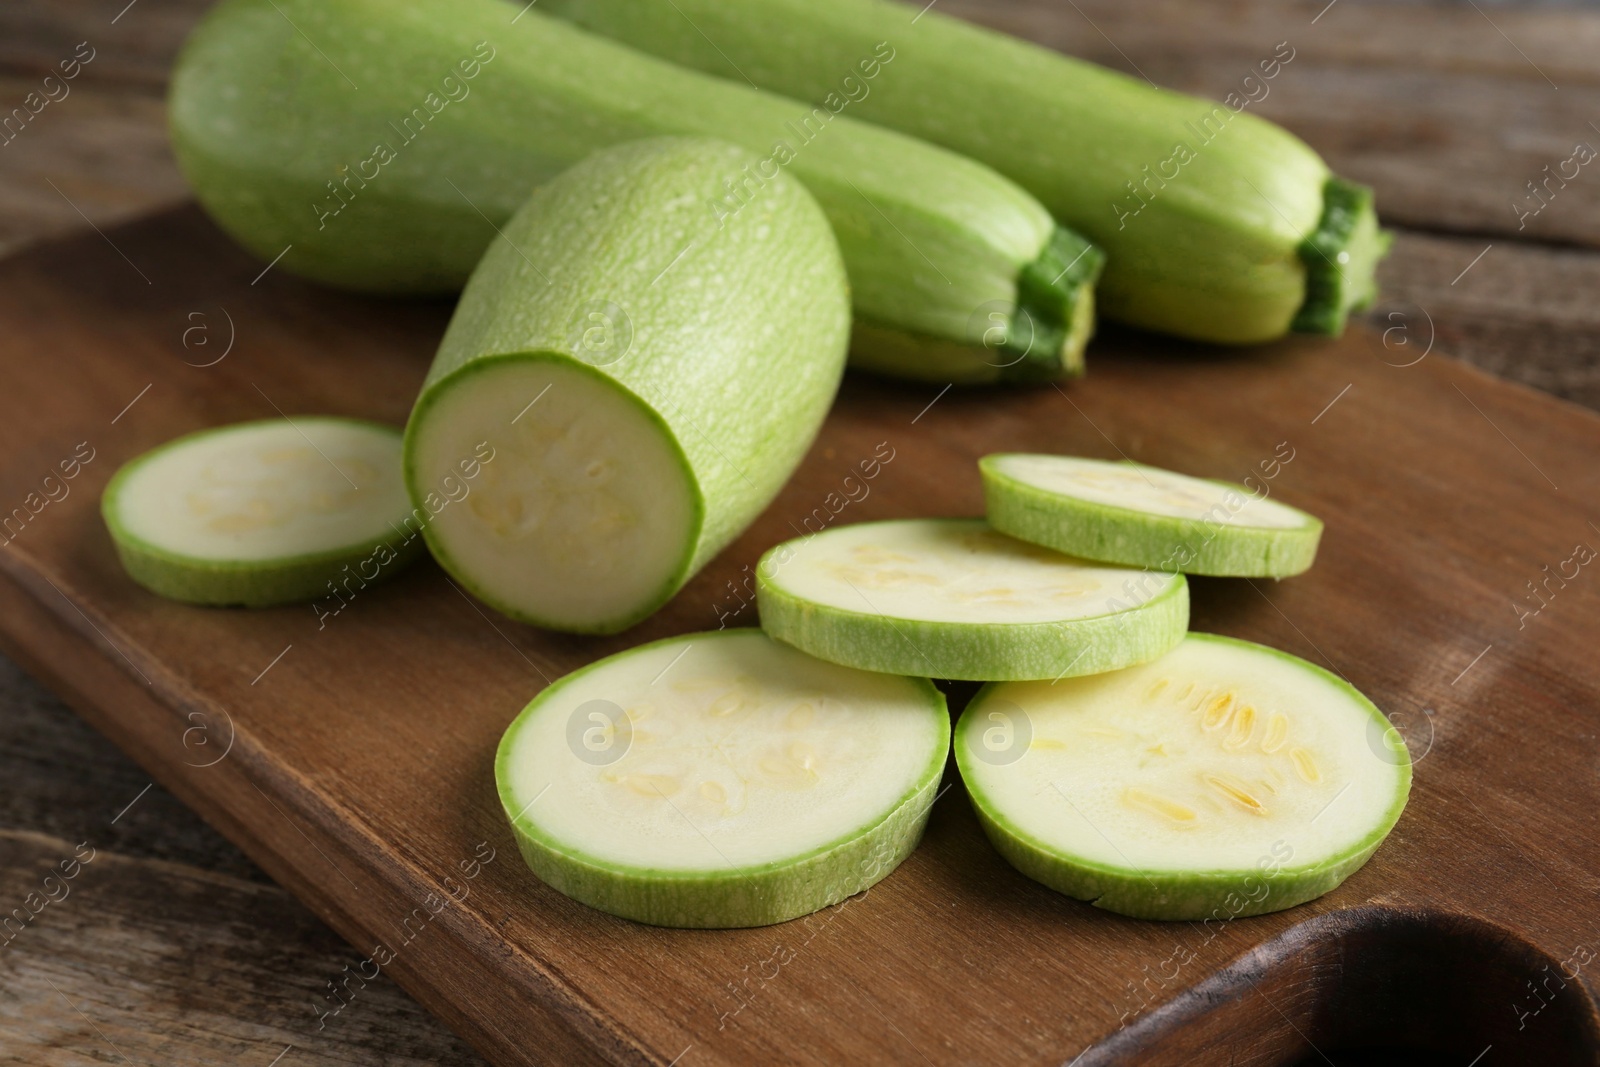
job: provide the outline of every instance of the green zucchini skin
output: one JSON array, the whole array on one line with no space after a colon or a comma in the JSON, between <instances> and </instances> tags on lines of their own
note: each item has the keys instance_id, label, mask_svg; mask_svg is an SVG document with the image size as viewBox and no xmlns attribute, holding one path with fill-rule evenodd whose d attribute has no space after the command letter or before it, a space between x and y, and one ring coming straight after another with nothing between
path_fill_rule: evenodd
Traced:
<instances>
[{"instance_id":1,"label":"green zucchini skin","mask_svg":"<svg viewBox=\"0 0 1600 1067\"><path fill-rule=\"evenodd\" d=\"M718 229L700 210L702 198L753 157L741 148L705 138L650 138L602 150L538 189L503 229L468 282L407 425L404 470L412 498L421 501L430 490L418 470L417 441L434 403L464 378L509 361L553 361L608 381L666 431L696 497L697 532L677 572L636 612L592 628L596 633L624 630L654 611L765 508L804 456L829 409L843 373L849 333L849 290L837 244L821 209L803 186L780 173L761 197ZM634 340L628 353L599 367L581 357L572 324L597 300L616 306L629 317ZM522 621L564 630L572 627L513 607L490 585L458 568L430 525L424 531L435 557L485 602ZM485 427L489 439L510 428Z\"/></svg>"},{"instance_id":2,"label":"green zucchini skin","mask_svg":"<svg viewBox=\"0 0 1600 1067\"><path fill-rule=\"evenodd\" d=\"M1296 528L1229 526L1213 530L1205 522L1080 499L1068 498L1013 477L1000 468L1004 453L984 457L978 461L985 493L987 519L994 528L1010 536L1081 558L1195 575L1284 578L1304 573L1313 565L1324 523L1305 512L1306 525ZM1241 484L1212 480L1245 499L1256 494Z\"/></svg>"},{"instance_id":3,"label":"green zucchini skin","mask_svg":"<svg viewBox=\"0 0 1600 1067\"><path fill-rule=\"evenodd\" d=\"M1352 204L1349 182L1324 193L1331 176L1325 163L1297 137L1239 107L1199 100L923 8L884 0L765 0L730 5L719 0L546 0L540 10L686 66L810 101L848 95L852 113L984 161L1034 193L1057 218L1103 248L1109 259L1098 293L1099 310L1110 319L1206 342L1257 343L1294 331L1338 334L1349 311L1372 299L1372 271L1383 247L1359 236L1376 233L1371 199ZM876 47L887 41L895 56L878 74ZM1334 239L1352 205L1359 223Z\"/></svg>"},{"instance_id":4,"label":"green zucchini skin","mask_svg":"<svg viewBox=\"0 0 1600 1067\"><path fill-rule=\"evenodd\" d=\"M1078 296L1092 285L1096 256L1040 289L1021 277L1031 264L1048 265L1060 242L1049 212L1022 188L982 164L895 132L673 65L526 9L520 15L494 0L224 0L198 25L178 59L169 100L170 133L180 165L206 211L252 252L308 279L353 289L395 294L458 290L501 225L535 187L600 147L654 135L708 135L742 145L760 157L734 170L700 204L708 219L737 215L785 170L800 179L826 209L849 267L855 305L863 320L968 347L979 368L988 356L970 330L981 309L998 304L1009 318L1018 304L1073 349L1034 352L1027 372L1069 376L1080 362L1094 303Z\"/></svg>"},{"instance_id":5,"label":"green zucchini skin","mask_svg":"<svg viewBox=\"0 0 1600 1067\"><path fill-rule=\"evenodd\" d=\"M120 503L130 481L143 466L167 453L241 430L278 425L281 420L268 419L200 430L173 439L132 459L117 470L101 495L101 514L123 568L134 581L152 593L175 601L206 606L268 607L333 597L339 581L354 578L360 589L398 573L424 554L424 541L399 526L381 536L323 551L262 560L239 560L202 558L170 550L134 534L122 520ZM301 418L301 426L317 422L352 424L398 436L397 428L364 420L328 417ZM378 564L373 578L361 572L362 562ZM403 512L395 517L402 521L409 517Z\"/></svg>"},{"instance_id":6,"label":"green zucchini skin","mask_svg":"<svg viewBox=\"0 0 1600 1067\"><path fill-rule=\"evenodd\" d=\"M1188 583L1180 581L1136 610L1061 623L991 624L985 628L986 641L975 640L973 625L920 620L892 619L816 604L797 597L758 577L758 596L762 627L773 637L819 658L864 669L896 674L923 673L950 680L1032 680L1100 673L1158 657L1183 638L1189 617Z\"/></svg>"}]
</instances>

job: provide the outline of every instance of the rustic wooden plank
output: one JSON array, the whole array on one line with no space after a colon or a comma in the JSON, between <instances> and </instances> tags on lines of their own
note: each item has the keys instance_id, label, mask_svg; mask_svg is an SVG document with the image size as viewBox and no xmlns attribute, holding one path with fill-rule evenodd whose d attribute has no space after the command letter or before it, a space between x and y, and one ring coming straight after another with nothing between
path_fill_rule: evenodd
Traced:
<instances>
[{"instance_id":1,"label":"rustic wooden plank","mask_svg":"<svg viewBox=\"0 0 1600 1067\"><path fill-rule=\"evenodd\" d=\"M1375 331L1389 335L1381 357L1394 364L1403 364L1429 353L1456 356L1490 372L1592 408L1600 408L1600 308L1593 296L1600 288L1600 257L1589 251L1468 238L1441 237L1402 231L1378 274L1383 297L1365 319Z\"/></svg>"},{"instance_id":2,"label":"rustic wooden plank","mask_svg":"<svg viewBox=\"0 0 1600 1067\"><path fill-rule=\"evenodd\" d=\"M0 12L0 69L9 73L27 73L35 81L47 74L58 72L60 62L76 53L80 44L86 43L98 53L83 69L82 78L88 82L113 82L125 88L159 95L166 82L169 68L185 35L211 4L208 0L22 0L6 4Z\"/></svg>"},{"instance_id":3,"label":"rustic wooden plank","mask_svg":"<svg viewBox=\"0 0 1600 1067\"><path fill-rule=\"evenodd\" d=\"M6 1060L43 1067L65 1067L91 1061L215 1065L280 1062L286 1066L319 1064L468 1065L481 1061L387 979L356 986L344 1012L320 1030L317 1010L331 1004L327 982L342 980L358 955L278 887L158 861L138 859L76 839L0 830L0 900L32 917L25 927L12 922L9 941L0 952L5 989L0 1005ZM64 880L62 863L77 864L74 877Z\"/></svg>"},{"instance_id":4,"label":"rustic wooden plank","mask_svg":"<svg viewBox=\"0 0 1600 1067\"><path fill-rule=\"evenodd\" d=\"M135 1062L264 1065L289 1046L281 1064L474 1064L482 1061L385 977L369 983L333 1025L321 1027L314 1005L326 1009L326 985L361 957L230 844L11 662L0 657L0 776L8 785L0 794L0 918L21 907L31 918L1 930L0 1060L48 1067L125 1055ZM78 876L62 882L60 862L92 855Z\"/></svg>"},{"instance_id":5,"label":"rustic wooden plank","mask_svg":"<svg viewBox=\"0 0 1600 1067\"><path fill-rule=\"evenodd\" d=\"M103 229L186 199L188 192L167 145L163 101L158 97L80 81L60 103L48 105L0 149L0 256L39 239L98 226ZM21 99L35 81L14 76L0 76L0 100Z\"/></svg>"},{"instance_id":6,"label":"rustic wooden plank","mask_svg":"<svg viewBox=\"0 0 1600 1067\"><path fill-rule=\"evenodd\" d=\"M21 370L0 404L0 500L24 493L52 450L89 438L101 452L73 496L45 510L0 557L0 633L83 712L358 945L382 937L482 839L508 859L484 867L468 901L447 907L392 973L499 1063L594 1055L634 1062L868 1062L928 1060L1129 1062L1130 1040L1175 1062L1234 1051L1277 1057L1349 1041L1369 1005L1326 963L1297 978L1295 959L1337 960L1342 944L1374 943L1377 962L1417 956L1499 989L1599 938L1591 910L1573 905L1595 885L1600 788L1593 775L1596 588L1576 580L1522 630L1513 605L1543 564L1569 556L1600 485L1600 419L1437 359L1390 367L1375 333L1202 358L1174 343L1109 333L1092 376L1066 390L951 392L913 423L937 391L851 379L813 454L769 512L662 613L628 635L598 640L555 636L484 616L426 564L360 598L322 632L306 609L214 613L157 601L123 578L93 511L94 492L118 460L189 427L268 413L255 385L284 408L402 418L446 309L343 297L258 269L190 210L109 234L154 286L96 238L39 249L0 268L0 319L17 324L0 349ZM1235 479L1286 439L1297 450L1278 491L1330 520L1323 555L1310 575L1281 583L1195 582L1195 625L1281 646L1341 670L1406 727L1422 756L1411 807L1390 843L1343 888L1307 908L1203 931L1109 916L1028 883L994 856L957 788L938 802L924 847L879 887L810 921L750 932L648 930L592 912L544 888L516 865L489 778L497 733L546 677L639 641L713 625L743 567L828 494L846 465L885 439L897 450L892 466L850 520L979 509L972 457L998 447L1117 454ZM1450 1040L1522 1049L1533 1063L1600 1044L1588 974L1520 1038L1514 1013L1471 1012ZM234 356L204 371L174 362L172 328L190 308L229 307L242 338ZM192 769L178 740L188 712L227 710L239 734L231 756L213 769ZM1168 957L1177 938L1197 954L1180 978L1134 1002L1129 987ZM750 980L777 944L797 953L776 979ZM1420 943L1446 945L1465 928L1459 952L1417 953L1406 924L1420 914ZM20 358L49 336L62 357L49 366ZM291 644L260 685L250 681Z\"/></svg>"}]
</instances>

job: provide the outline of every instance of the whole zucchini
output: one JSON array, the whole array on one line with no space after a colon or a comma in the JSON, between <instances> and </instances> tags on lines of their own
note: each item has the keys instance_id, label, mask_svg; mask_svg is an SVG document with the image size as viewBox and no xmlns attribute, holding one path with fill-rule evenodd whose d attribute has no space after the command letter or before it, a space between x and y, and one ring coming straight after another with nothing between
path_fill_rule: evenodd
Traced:
<instances>
[{"instance_id":1,"label":"whole zucchini","mask_svg":"<svg viewBox=\"0 0 1600 1067\"><path fill-rule=\"evenodd\" d=\"M664 62L528 10L489 0L224 0L197 27L179 59L172 82L169 119L177 158L201 202L219 223L253 252L307 277L345 287L385 293L442 292L459 289L496 232L534 188L600 147L655 134L711 135L753 151L757 158L729 172L701 206L707 234L764 196L777 174L788 170L816 196L833 225L849 271L857 320L856 359L874 370L944 381L1054 378L1077 372L1093 312L1090 293L1101 255L1080 238L1060 229L1036 199L988 167L906 136Z\"/></svg>"},{"instance_id":2,"label":"whole zucchini","mask_svg":"<svg viewBox=\"0 0 1600 1067\"><path fill-rule=\"evenodd\" d=\"M1080 231L1103 248L1109 259L1097 293L1099 310L1108 318L1185 337L1224 343L1258 342L1295 332L1337 334L1349 311L1372 300L1374 268L1388 244L1377 226L1370 190L1336 179L1314 151L1288 132L1247 112L1249 100L1237 93L1222 105L1154 87L1140 80L915 6L878 0L547 0L540 9L676 62L809 101L848 98L851 114L950 148L993 166L1036 195L1061 223ZM1262 66L1274 76L1288 59L1279 48ZM880 73L868 74L890 52L893 60Z\"/></svg>"}]
</instances>

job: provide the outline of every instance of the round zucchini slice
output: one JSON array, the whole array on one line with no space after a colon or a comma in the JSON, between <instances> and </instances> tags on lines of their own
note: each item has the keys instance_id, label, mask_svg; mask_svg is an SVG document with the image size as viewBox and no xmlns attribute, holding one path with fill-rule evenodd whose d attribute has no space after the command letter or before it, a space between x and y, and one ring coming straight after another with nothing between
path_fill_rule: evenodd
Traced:
<instances>
[{"instance_id":1,"label":"round zucchini slice","mask_svg":"<svg viewBox=\"0 0 1600 1067\"><path fill-rule=\"evenodd\" d=\"M415 517L401 474L401 432L396 428L347 418L301 417L247 422L186 435L130 460L111 479L102 497L102 514L124 568L143 587L168 598L197 604L262 606L331 596L336 589L362 588L401 569L424 549L417 531L427 516Z\"/></svg>"},{"instance_id":2,"label":"round zucchini slice","mask_svg":"<svg viewBox=\"0 0 1600 1067\"><path fill-rule=\"evenodd\" d=\"M1285 577L1305 572L1313 563L1323 525L1315 516L1263 496L1240 484L1202 479L1128 461L1110 461L1059 455L1002 453L980 459L988 519L995 528L1014 537L1089 559L1202 575L1248 577Z\"/></svg>"},{"instance_id":3,"label":"round zucchini slice","mask_svg":"<svg viewBox=\"0 0 1600 1067\"><path fill-rule=\"evenodd\" d=\"M561 679L535 697L505 732L495 762L499 794L527 864L542 880L566 895L610 914L665 927L725 928L767 925L811 913L870 887L894 869L919 842L949 752L950 722L943 696L927 681L858 671L823 662L772 641L757 629L735 629L666 639L611 656Z\"/></svg>"},{"instance_id":4,"label":"round zucchini slice","mask_svg":"<svg viewBox=\"0 0 1600 1067\"><path fill-rule=\"evenodd\" d=\"M1225 919L1285 909L1328 893L1366 862L1396 823L1407 801L1412 774L1405 743L1379 710L1347 682L1297 657L1250 642L1196 632L1161 659L1116 672L1060 682L987 685L970 703L956 728L955 757L982 826L997 849L1017 870L1058 891L1123 915L1156 919Z\"/></svg>"},{"instance_id":5,"label":"round zucchini slice","mask_svg":"<svg viewBox=\"0 0 1600 1067\"><path fill-rule=\"evenodd\" d=\"M756 575L761 626L771 635L822 659L868 670L962 680L1052 679L1114 670L1157 657L1181 640L1188 624L1188 591L1184 576L1089 563L999 534L980 519L909 519L840 526L776 546L763 556Z\"/></svg>"}]
</instances>

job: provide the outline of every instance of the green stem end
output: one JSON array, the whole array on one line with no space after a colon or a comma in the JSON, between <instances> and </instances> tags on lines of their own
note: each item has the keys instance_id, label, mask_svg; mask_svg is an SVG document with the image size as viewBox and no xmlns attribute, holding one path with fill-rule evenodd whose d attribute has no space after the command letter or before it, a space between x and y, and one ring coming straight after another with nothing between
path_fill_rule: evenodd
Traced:
<instances>
[{"instance_id":1,"label":"green stem end","mask_svg":"<svg viewBox=\"0 0 1600 1067\"><path fill-rule=\"evenodd\" d=\"M1304 239L1297 250L1306 270L1305 298L1291 326L1292 332L1336 336L1341 333L1350 312L1370 306L1376 295L1375 269L1392 243L1392 234L1379 228L1371 188L1331 176L1324 185L1324 210L1317 229Z\"/></svg>"},{"instance_id":2,"label":"green stem end","mask_svg":"<svg viewBox=\"0 0 1600 1067\"><path fill-rule=\"evenodd\" d=\"M1107 260L1103 251L1073 230L1057 227L1040 256L1023 268L1018 280L1018 304L1015 320L998 354L1005 365L999 379L1011 383L1043 382L1082 375L1084 368L1084 350L1093 333L1095 318L1093 290Z\"/></svg>"}]
</instances>

